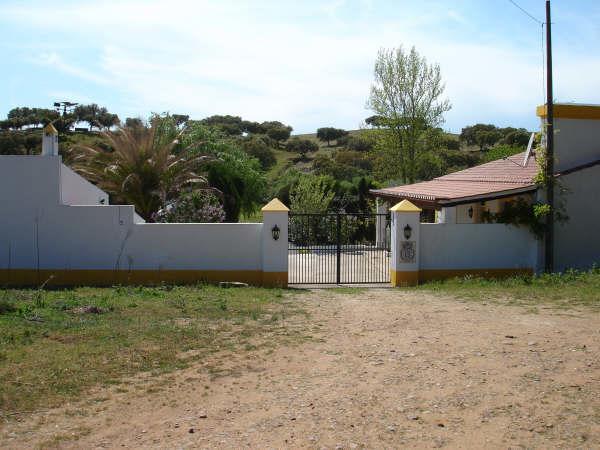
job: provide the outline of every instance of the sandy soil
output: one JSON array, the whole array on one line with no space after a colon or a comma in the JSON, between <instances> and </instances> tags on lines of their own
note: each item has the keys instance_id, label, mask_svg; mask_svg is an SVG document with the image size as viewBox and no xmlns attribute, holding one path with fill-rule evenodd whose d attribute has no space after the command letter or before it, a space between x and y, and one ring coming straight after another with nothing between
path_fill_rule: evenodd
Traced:
<instances>
[{"instance_id":1,"label":"sandy soil","mask_svg":"<svg viewBox=\"0 0 600 450\"><path fill-rule=\"evenodd\" d=\"M477 448L600 448L600 314L585 310L562 311L540 308L536 314L522 307L459 301L420 293L375 289L356 294L342 294L318 289L296 297L312 315L310 320L294 325L304 327L313 338L297 345L218 355L193 367L156 379L141 378L126 387L114 386L94 392L88 399L8 424L0 433L0 448L50 447L81 448L323 448L333 449L418 447Z\"/></svg>"}]
</instances>

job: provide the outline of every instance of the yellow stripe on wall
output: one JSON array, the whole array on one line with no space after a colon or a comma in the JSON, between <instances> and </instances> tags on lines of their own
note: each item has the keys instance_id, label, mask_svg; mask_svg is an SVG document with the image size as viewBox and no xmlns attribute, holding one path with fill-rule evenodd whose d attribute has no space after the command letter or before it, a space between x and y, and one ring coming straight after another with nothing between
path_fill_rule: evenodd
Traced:
<instances>
[{"instance_id":1,"label":"yellow stripe on wall","mask_svg":"<svg viewBox=\"0 0 600 450\"><path fill-rule=\"evenodd\" d=\"M553 108L554 118L578 119L600 120L600 106L592 105L583 105L555 104ZM544 118L547 116L547 105L542 105L537 107L536 112L539 117Z\"/></svg>"},{"instance_id":2,"label":"yellow stripe on wall","mask_svg":"<svg viewBox=\"0 0 600 450\"><path fill-rule=\"evenodd\" d=\"M401 287L414 286L418 285L419 281L419 271L396 271L392 269L390 272L390 279L392 287Z\"/></svg>"},{"instance_id":3,"label":"yellow stripe on wall","mask_svg":"<svg viewBox=\"0 0 600 450\"><path fill-rule=\"evenodd\" d=\"M288 272L262 272L262 286L277 287L287 287L288 283Z\"/></svg>"},{"instance_id":4,"label":"yellow stripe on wall","mask_svg":"<svg viewBox=\"0 0 600 450\"><path fill-rule=\"evenodd\" d=\"M0 286L39 286L45 283L49 286L88 286L137 285L154 285L163 283L184 284L192 284L203 282L238 281L258 286L275 286L286 287L288 278L287 272L238 271L192 270L134 270L130 271L118 270L66 270L0 269Z\"/></svg>"}]
</instances>

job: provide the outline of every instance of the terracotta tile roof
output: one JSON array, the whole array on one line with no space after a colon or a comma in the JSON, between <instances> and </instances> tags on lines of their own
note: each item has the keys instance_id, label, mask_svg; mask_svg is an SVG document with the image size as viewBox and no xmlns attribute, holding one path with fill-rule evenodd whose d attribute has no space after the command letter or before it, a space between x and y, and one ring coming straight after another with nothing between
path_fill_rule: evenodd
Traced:
<instances>
[{"instance_id":1,"label":"terracotta tile roof","mask_svg":"<svg viewBox=\"0 0 600 450\"><path fill-rule=\"evenodd\" d=\"M472 181L510 183L522 183L531 184L538 170L538 166L534 157L529 157L526 164L523 167L523 162L525 153L521 153L507 158L494 161L443 176L436 179L437 180Z\"/></svg>"},{"instance_id":2,"label":"terracotta tile roof","mask_svg":"<svg viewBox=\"0 0 600 450\"><path fill-rule=\"evenodd\" d=\"M527 163L523 165L525 153L521 153L507 158L494 161L436 178L430 181L370 191L376 195L380 195L421 200L431 202L450 201L472 197L484 196L488 194L492 196L502 192L516 190L521 191L534 187L533 179L539 169L533 155L528 158Z\"/></svg>"}]
</instances>

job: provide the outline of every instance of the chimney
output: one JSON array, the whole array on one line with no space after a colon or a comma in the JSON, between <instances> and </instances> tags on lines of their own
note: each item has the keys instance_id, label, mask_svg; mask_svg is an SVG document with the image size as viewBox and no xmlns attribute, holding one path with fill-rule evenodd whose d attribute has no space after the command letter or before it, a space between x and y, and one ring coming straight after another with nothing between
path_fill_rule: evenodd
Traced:
<instances>
[{"instance_id":1,"label":"chimney","mask_svg":"<svg viewBox=\"0 0 600 450\"><path fill-rule=\"evenodd\" d=\"M42 148L41 156L58 156L58 133L55 127L50 123L43 128Z\"/></svg>"}]
</instances>

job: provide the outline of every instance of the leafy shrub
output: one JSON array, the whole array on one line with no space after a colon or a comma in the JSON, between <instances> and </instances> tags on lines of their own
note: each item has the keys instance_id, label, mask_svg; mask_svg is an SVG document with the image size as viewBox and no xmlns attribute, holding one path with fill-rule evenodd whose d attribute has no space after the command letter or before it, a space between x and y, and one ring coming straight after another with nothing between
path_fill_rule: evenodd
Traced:
<instances>
[{"instance_id":1,"label":"leafy shrub","mask_svg":"<svg viewBox=\"0 0 600 450\"><path fill-rule=\"evenodd\" d=\"M286 144L286 151L292 152L299 153L303 159L307 152L316 152L319 148L318 144L311 140L297 137L292 137Z\"/></svg>"},{"instance_id":2,"label":"leafy shrub","mask_svg":"<svg viewBox=\"0 0 600 450\"><path fill-rule=\"evenodd\" d=\"M160 211L156 214L155 221L165 223L212 223L223 222L225 219L225 212L218 198L213 192L204 190L197 190L182 194L179 198L167 206L165 210Z\"/></svg>"},{"instance_id":3,"label":"leafy shrub","mask_svg":"<svg viewBox=\"0 0 600 450\"><path fill-rule=\"evenodd\" d=\"M7 299L0 299L0 314L7 314L12 313L17 311L17 308L15 304L11 301Z\"/></svg>"},{"instance_id":4,"label":"leafy shrub","mask_svg":"<svg viewBox=\"0 0 600 450\"><path fill-rule=\"evenodd\" d=\"M501 142L506 145L514 147L520 147L522 152L528 145L531 134L526 130L522 128L507 132Z\"/></svg>"},{"instance_id":5,"label":"leafy shrub","mask_svg":"<svg viewBox=\"0 0 600 450\"><path fill-rule=\"evenodd\" d=\"M249 215L256 211L258 205L264 204L266 181L264 174L257 159L249 156L241 147L238 141L234 141L225 137L219 131L196 122L190 121L187 128L187 132L183 139L184 145L194 145L198 154L207 154L217 159L209 164L207 176L210 186L221 192L227 222L238 222L240 214Z\"/></svg>"},{"instance_id":6,"label":"leafy shrub","mask_svg":"<svg viewBox=\"0 0 600 450\"><path fill-rule=\"evenodd\" d=\"M238 116L224 115L212 115L214 116L206 117L199 122L203 125L214 127L218 129L224 133L230 136L241 135L243 131L243 123L242 118Z\"/></svg>"},{"instance_id":7,"label":"leafy shrub","mask_svg":"<svg viewBox=\"0 0 600 450\"><path fill-rule=\"evenodd\" d=\"M284 141L289 138L293 128L282 123L278 121L270 121L266 122L262 122L260 125L263 130L267 136L275 141L279 142Z\"/></svg>"},{"instance_id":8,"label":"leafy shrub","mask_svg":"<svg viewBox=\"0 0 600 450\"><path fill-rule=\"evenodd\" d=\"M523 152L523 148L514 146L504 145L498 145L488 150L483 156L483 162L488 162L504 158Z\"/></svg>"},{"instance_id":9,"label":"leafy shrub","mask_svg":"<svg viewBox=\"0 0 600 450\"><path fill-rule=\"evenodd\" d=\"M546 216L551 213L549 205L541 203L531 203L521 198L516 199L505 203L503 209L497 213L484 212L483 220L487 222L495 222L528 227L537 239L541 239L544 235L547 229ZM557 216L556 218L560 223L566 219Z\"/></svg>"},{"instance_id":10,"label":"leafy shrub","mask_svg":"<svg viewBox=\"0 0 600 450\"><path fill-rule=\"evenodd\" d=\"M0 132L0 155L29 155L39 153L41 150L41 132L29 131L20 132L18 131L9 131L5 132Z\"/></svg>"},{"instance_id":11,"label":"leafy shrub","mask_svg":"<svg viewBox=\"0 0 600 450\"><path fill-rule=\"evenodd\" d=\"M416 168L416 178L419 180L430 180L445 174L445 162L439 153L431 152L424 152L419 155L418 154Z\"/></svg>"},{"instance_id":12,"label":"leafy shrub","mask_svg":"<svg viewBox=\"0 0 600 450\"><path fill-rule=\"evenodd\" d=\"M459 139L451 135L445 134L441 137L441 143L442 147L448 150L453 150L457 151L460 150L460 143Z\"/></svg>"},{"instance_id":13,"label":"leafy shrub","mask_svg":"<svg viewBox=\"0 0 600 450\"><path fill-rule=\"evenodd\" d=\"M357 177L364 176L366 173L365 169L352 165L340 163L335 159L327 155L317 155L313 162L313 167L315 174L330 176L338 180L345 180L349 181ZM369 168L372 167L371 161L365 159L363 162L368 165Z\"/></svg>"},{"instance_id":14,"label":"leafy shrub","mask_svg":"<svg viewBox=\"0 0 600 450\"><path fill-rule=\"evenodd\" d=\"M327 211L335 195L334 186L334 180L328 177L309 175L305 175L299 179L290 194L290 205L292 211L300 213L323 213Z\"/></svg>"},{"instance_id":15,"label":"leafy shrub","mask_svg":"<svg viewBox=\"0 0 600 450\"><path fill-rule=\"evenodd\" d=\"M458 167L462 169L474 166L481 163L481 161L478 153L474 152L457 151L449 150L439 152L440 157L444 160L445 164L449 171L453 168Z\"/></svg>"},{"instance_id":16,"label":"leafy shrub","mask_svg":"<svg viewBox=\"0 0 600 450\"><path fill-rule=\"evenodd\" d=\"M372 162L367 158L365 154L358 151L348 150L344 151L340 150L340 151L335 152L334 157L336 163L343 165L354 167L369 172L372 170Z\"/></svg>"},{"instance_id":17,"label":"leafy shrub","mask_svg":"<svg viewBox=\"0 0 600 450\"><path fill-rule=\"evenodd\" d=\"M324 127L317 129L317 138L323 142L327 142L327 146L330 146L330 142L333 140L336 140L348 134L346 130L334 128L335 127Z\"/></svg>"},{"instance_id":18,"label":"leafy shrub","mask_svg":"<svg viewBox=\"0 0 600 450\"><path fill-rule=\"evenodd\" d=\"M361 135L347 135L341 137L336 140L338 146L343 146L352 151L359 152L368 152L372 150L374 146L374 140Z\"/></svg>"},{"instance_id":19,"label":"leafy shrub","mask_svg":"<svg viewBox=\"0 0 600 450\"><path fill-rule=\"evenodd\" d=\"M269 196L272 198L279 198L285 205L290 205L290 193L298 183L299 179L304 175L295 168L289 168L274 180L271 186Z\"/></svg>"},{"instance_id":20,"label":"leafy shrub","mask_svg":"<svg viewBox=\"0 0 600 450\"><path fill-rule=\"evenodd\" d=\"M259 160L262 169L266 170L276 164L276 159L275 154L272 149L266 141L271 139L266 137L258 136L249 136L241 141L242 149L249 155Z\"/></svg>"}]
</instances>

